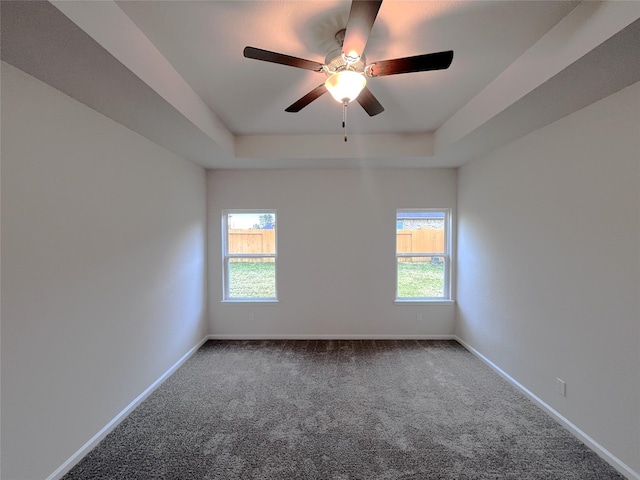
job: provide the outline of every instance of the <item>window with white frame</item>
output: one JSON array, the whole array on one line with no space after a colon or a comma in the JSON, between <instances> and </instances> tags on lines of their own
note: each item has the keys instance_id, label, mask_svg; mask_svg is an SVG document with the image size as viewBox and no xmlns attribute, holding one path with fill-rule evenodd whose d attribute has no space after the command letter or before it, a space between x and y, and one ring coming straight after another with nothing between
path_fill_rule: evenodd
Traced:
<instances>
[{"instance_id":1,"label":"window with white frame","mask_svg":"<svg viewBox=\"0 0 640 480\"><path fill-rule=\"evenodd\" d=\"M396 258L397 262L396 301L442 301L451 299L451 209L397 209L396 214Z\"/></svg>"},{"instance_id":2,"label":"window with white frame","mask_svg":"<svg viewBox=\"0 0 640 480\"><path fill-rule=\"evenodd\" d=\"M276 210L223 210L222 215L223 271L223 301L277 301L276 274L277 255L276 218Z\"/></svg>"}]
</instances>

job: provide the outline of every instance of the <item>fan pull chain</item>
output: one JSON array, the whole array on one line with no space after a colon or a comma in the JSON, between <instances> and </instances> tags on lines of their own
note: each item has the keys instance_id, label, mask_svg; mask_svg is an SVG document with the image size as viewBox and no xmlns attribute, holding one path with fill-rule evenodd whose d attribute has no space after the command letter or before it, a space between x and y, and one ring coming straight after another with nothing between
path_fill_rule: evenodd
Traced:
<instances>
[{"instance_id":1,"label":"fan pull chain","mask_svg":"<svg viewBox=\"0 0 640 480\"><path fill-rule=\"evenodd\" d=\"M347 110L348 100L344 99L346 100L343 100L343 118L342 125L344 132L344 141L347 142L346 125Z\"/></svg>"}]
</instances>

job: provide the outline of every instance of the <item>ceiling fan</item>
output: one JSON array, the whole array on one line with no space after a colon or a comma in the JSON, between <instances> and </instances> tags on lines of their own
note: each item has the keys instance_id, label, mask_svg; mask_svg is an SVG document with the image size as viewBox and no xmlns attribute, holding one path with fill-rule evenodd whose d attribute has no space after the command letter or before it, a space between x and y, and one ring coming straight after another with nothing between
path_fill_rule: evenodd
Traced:
<instances>
[{"instance_id":1,"label":"ceiling fan","mask_svg":"<svg viewBox=\"0 0 640 480\"><path fill-rule=\"evenodd\" d=\"M248 46L244 50L244 57L269 62L315 71L326 75L326 81L286 108L286 112L298 112L328 91L338 102L343 104L343 129L346 123L346 106L355 99L371 117L377 115L385 110L366 85L367 78L433 70L447 69L453 60L453 50L374 62L367 65L364 52L369 36L383 0L353 0L351 6L346 28L336 33L335 37L339 46L327 55L324 64L317 62Z\"/></svg>"}]
</instances>

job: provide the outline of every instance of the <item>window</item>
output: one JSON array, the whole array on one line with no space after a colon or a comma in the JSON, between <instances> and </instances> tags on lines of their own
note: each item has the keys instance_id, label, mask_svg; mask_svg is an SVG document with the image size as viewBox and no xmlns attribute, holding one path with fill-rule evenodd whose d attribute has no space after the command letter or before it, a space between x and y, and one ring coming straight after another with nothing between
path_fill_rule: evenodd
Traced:
<instances>
[{"instance_id":1,"label":"window","mask_svg":"<svg viewBox=\"0 0 640 480\"><path fill-rule=\"evenodd\" d=\"M223 258L223 301L277 301L276 278L277 241L276 236L276 210L225 210L222 214Z\"/></svg>"},{"instance_id":2,"label":"window","mask_svg":"<svg viewBox=\"0 0 640 480\"><path fill-rule=\"evenodd\" d=\"M396 248L397 270L396 301L428 301L451 300L450 292L451 260L450 255L451 233L451 214L449 209L399 209L396 213Z\"/></svg>"}]
</instances>

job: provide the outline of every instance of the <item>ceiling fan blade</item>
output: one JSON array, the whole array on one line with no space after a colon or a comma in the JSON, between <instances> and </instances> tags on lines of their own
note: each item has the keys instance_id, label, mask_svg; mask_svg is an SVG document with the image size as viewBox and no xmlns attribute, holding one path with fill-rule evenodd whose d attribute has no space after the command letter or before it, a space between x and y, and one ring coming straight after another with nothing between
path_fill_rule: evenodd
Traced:
<instances>
[{"instance_id":1,"label":"ceiling fan blade","mask_svg":"<svg viewBox=\"0 0 640 480\"><path fill-rule=\"evenodd\" d=\"M426 54L410 57L375 62L369 65L367 70L367 74L372 77L384 76L416 72L447 69L451 64L453 57L453 51L442 52Z\"/></svg>"},{"instance_id":2,"label":"ceiling fan blade","mask_svg":"<svg viewBox=\"0 0 640 480\"><path fill-rule=\"evenodd\" d=\"M317 62L299 58L287 55L269 51L253 47L247 46L243 50L244 57L263 61L286 65L318 72L322 71L323 64Z\"/></svg>"},{"instance_id":3,"label":"ceiling fan blade","mask_svg":"<svg viewBox=\"0 0 640 480\"><path fill-rule=\"evenodd\" d=\"M308 93L290 106L285 109L286 112L298 112L312 102L327 92L327 90L324 83L323 83Z\"/></svg>"},{"instance_id":4,"label":"ceiling fan blade","mask_svg":"<svg viewBox=\"0 0 640 480\"><path fill-rule=\"evenodd\" d=\"M346 28L345 38L344 38L342 51L347 57L358 58L363 54L366 45L372 28L383 0L353 0Z\"/></svg>"},{"instance_id":5,"label":"ceiling fan blade","mask_svg":"<svg viewBox=\"0 0 640 480\"><path fill-rule=\"evenodd\" d=\"M363 108L367 112L369 116L374 116L379 114L383 112L384 108L379 102L369 89L365 86L359 95L356 100Z\"/></svg>"}]
</instances>

